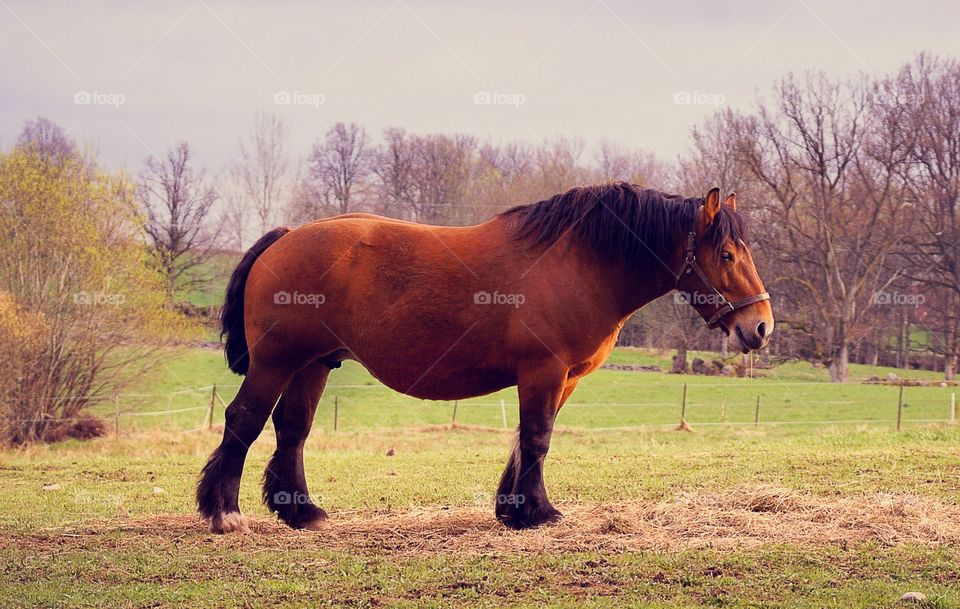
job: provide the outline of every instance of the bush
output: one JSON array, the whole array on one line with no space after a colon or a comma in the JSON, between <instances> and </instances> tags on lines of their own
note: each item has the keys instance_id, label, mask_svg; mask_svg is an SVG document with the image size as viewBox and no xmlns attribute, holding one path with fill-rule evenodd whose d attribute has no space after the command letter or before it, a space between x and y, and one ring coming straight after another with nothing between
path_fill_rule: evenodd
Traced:
<instances>
[{"instance_id":1,"label":"bush","mask_svg":"<svg viewBox=\"0 0 960 609\"><path fill-rule=\"evenodd\" d=\"M0 381L0 441L21 443L42 440L64 426L59 421L76 419L86 407L108 397L156 361L158 338L182 335L187 327L182 317L164 309L163 282L148 265L132 191L123 175L103 173L90 160L72 151L52 157L42 154L27 142L0 156L0 360L6 365Z\"/></svg>"}]
</instances>

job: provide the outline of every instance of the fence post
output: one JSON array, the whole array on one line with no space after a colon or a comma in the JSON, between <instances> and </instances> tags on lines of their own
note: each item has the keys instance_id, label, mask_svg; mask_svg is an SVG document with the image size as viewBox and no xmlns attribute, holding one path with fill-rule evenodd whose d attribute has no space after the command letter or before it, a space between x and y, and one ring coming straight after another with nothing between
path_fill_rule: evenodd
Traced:
<instances>
[{"instance_id":1,"label":"fence post","mask_svg":"<svg viewBox=\"0 0 960 609\"><path fill-rule=\"evenodd\" d=\"M904 385L902 380L900 381L897 416L896 432L901 432L902 413L903 407L903 397Z\"/></svg>"},{"instance_id":2,"label":"fence post","mask_svg":"<svg viewBox=\"0 0 960 609\"><path fill-rule=\"evenodd\" d=\"M456 419L458 406L458 401L454 399L453 415L452 413L451 427L454 427L456 423Z\"/></svg>"},{"instance_id":3,"label":"fence post","mask_svg":"<svg viewBox=\"0 0 960 609\"><path fill-rule=\"evenodd\" d=\"M687 383L684 383L683 388L682 400L681 407L681 417L680 422L676 430L678 431L682 431L693 432L692 428L688 424L685 419L687 396Z\"/></svg>"},{"instance_id":4,"label":"fence post","mask_svg":"<svg viewBox=\"0 0 960 609\"><path fill-rule=\"evenodd\" d=\"M339 398L335 394L334 399L334 418L333 427L334 431L338 431L338 420L339 402Z\"/></svg>"},{"instance_id":5,"label":"fence post","mask_svg":"<svg viewBox=\"0 0 960 609\"><path fill-rule=\"evenodd\" d=\"M759 424L760 411L761 397L759 394L757 397L755 411L755 426L756 428Z\"/></svg>"},{"instance_id":6,"label":"fence post","mask_svg":"<svg viewBox=\"0 0 960 609\"><path fill-rule=\"evenodd\" d=\"M119 422L119 417L120 413L119 404L119 393L115 393L114 399L115 407L115 438L119 438L119 429L120 431Z\"/></svg>"},{"instance_id":7,"label":"fence post","mask_svg":"<svg viewBox=\"0 0 960 609\"><path fill-rule=\"evenodd\" d=\"M956 393L952 391L951 396L950 421L952 425L956 423Z\"/></svg>"},{"instance_id":8,"label":"fence post","mask_svg":"<svg viewBox=\"0 0 960 609\"><path fill-rule=\"evenodd\" d=\"M500 403L501 409L502 425L505 430L507 427L507 423L505 407L505 403L503 399L504 398L501 398Z\"/></svg>"},{"instance_id":9,"label":"fence post","mask_svg":"<svg viewBox=\"0 0 960 609\"><path fill-rule=\"evenodd\" d=\"M215 402L217 397L216 384L213 384L211 394L210 402L207 415L207 429L212 431Z\"/></svg>"},{"instance_id":10,"label":"fence post","mask_svg":"<svg viewBox=\"0 0 960 609\"><path fill-rule=\"evenodd\" d=\"M686 381L683 385L682 401L681 412L681 418L680 423L682 427L685 423L685 417L687 397L687 384Z\"/></svg>"}]
</instances>

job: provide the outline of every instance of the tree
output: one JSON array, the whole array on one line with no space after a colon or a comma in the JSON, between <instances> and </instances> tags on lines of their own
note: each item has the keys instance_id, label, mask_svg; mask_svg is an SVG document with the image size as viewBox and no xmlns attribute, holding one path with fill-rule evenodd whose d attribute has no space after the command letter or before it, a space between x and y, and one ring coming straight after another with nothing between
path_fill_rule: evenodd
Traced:
<instances>
[{"instance_id":1,"label":"tree","mask_svg":"<svg viewBox=\"0 0 960 609\"><path fill-rule=\"evenodd\" d=\"M324 203L336 213L343 214L353 211L357 190L363 186L370 170L370 154L366 130L356 123L337 123L326 132L324 140L315 143L308 160L310 168L310 180L317 192L321 194Z\"/></svg>"},{"instance_id":2,"label":"tree","mask_svg":"<svg viewBox=\"0 0 960 609\"><path fill-rule=\"evenodd\" d=\"M51 156L32 145L22 144L0 156L0 358L6 369L0 380L0 439L19 444L42 439L53 427L71 422L88 406L107 397L152 365L160 338L182 335L186 327L179 317L163 309L164 292L161 277L146 264L133 188L122 174L109 174L97 169L94 161L74 153Z\"/></svg>"},{"instance_id":3,"label":"tree","mask_svg":"<svg viewBox=\"0 0 960 609\"><path fill-rule=\"evenodd\" d=\"M247 202L253 209L259 221L260 232L264 233L271 229L276 220L286 185L289 164L285 148L286 136L286 127L276 116L263 113L256 113L253 130L239 141L238 156L231 173L241 186Z\"/></svg>"},{"instance_id":4,"label":"tree","mask_svg":"<svg viewBox=\"0 0 960 609\"><path fill-rule=\"evenodd\" d=\"M71 160L76 158L76 146L60 125L44 117L39 117L31 121L27 121L17 139L17 147L34 152L42 162L59 167Z\"/></svg>"},{"instance_id":5,"label":"tree","mask_svg":"<svg viewBox=\"0 0 960 609\"><path fill-rule=\"evenodd\" d=\"M177 289L187 289L204 279L191 275L191 271L207 261L218 234L207 226L208 217L219 196L209 184L205 170L195 171L191 165L192 153L187 142L181 142L167 153L164 159L148 158L140 175L137 197L146 215L145 230L155 262L165 278L168 307L172 308Z\"/></svg>"},{"instance_id":6,"label":"tree","mask_svg":"<svg viewBox=\"0 0 960 609\"><path fill-rule=\"evenodd\" d=\"M415 160L412 140L403 129L388 127L383 132L384 143L374 151L374 162L372 170L376 180L376 190L379 203L379 213L388 216L400 218L408 217L413 210L415 194L414 173Z\"/></svg>"},{"instance_id":7,"label":"tree","mask_svg":"<svg viewBox=\"0 0 960 609\"><path fill-rule=\"evenodd\" d=\"M730 139L736 142L736 153L764 188L770 206L767 229L779 232L778 250L772 251L784 282L790 284L798 301L791 324L807 329L828 366L833 381L846 381L851 343L870 331L865 313L876 304L876 294L896 277L884 263L898 244L897 215L905 202L902 190L896 187L896 170L902 161L903 150L895 140L881 141L883 132L892 126L879 124L879 114L870 105L870 85L864 81L834 82L822 74L810 74L801 80L791 76L777 84L774 105L761 104L757 116L738 119Z\"/></svg>"},{"instance_id":8,"label":"tree","mask_svg":"<svg viewBox=\"0 0 960 609\"><path fill-rule=\"evenodd\" d=\"M888 112L908 113L909 163L904 173L916 206L913 226L900 258L905 276L923 286L925 296L941 303L936 315L930 316L926 325L933 332L928 347L944 357L945 379L955 379L960 348L960 222L960 63L920 54L912 64L904 67L897 76L886 80L880 90Z\"/></svg>"}]
</instances>

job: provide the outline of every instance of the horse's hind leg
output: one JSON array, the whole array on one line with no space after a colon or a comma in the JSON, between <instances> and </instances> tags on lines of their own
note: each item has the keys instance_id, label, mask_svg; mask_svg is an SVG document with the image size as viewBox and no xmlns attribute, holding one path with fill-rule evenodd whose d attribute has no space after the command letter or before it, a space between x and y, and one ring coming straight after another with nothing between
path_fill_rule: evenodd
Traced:
<instances>
[{"instance_id":1,"label":"horse's hind leg","mask_svg":"<svg viewBox=\"0 0 960 609\"><path fill-rule=\"evenodd\" d=\"M242 384L237 395L225 411L225 424L223 437L220 445L212 454L202 471L196 494L198 510L203 517L208 520L212 531L216 533L243 532L248 531L245 519L240 513L238 502L239 488L245 459L249 448L259 435L289 377L289 373L252 366Z\"/></svg>"},{"instance_id":2,"label":"horse's hind leg","mask_svg":"<svg viewBox=\"0 0 960 609\"><path fill-rule=\"evenodd\" d=\"M303 461L303 448L311 427L317 405L325 385L330 369L325 363L316 361L299 371L290 382L273 414L273 419L277 437L277 448L265 471L263 487L263 499L267 506L291 527L317 530L325 524L326 513L311 501L306 483Z\"/></svg>"}]
</instances>

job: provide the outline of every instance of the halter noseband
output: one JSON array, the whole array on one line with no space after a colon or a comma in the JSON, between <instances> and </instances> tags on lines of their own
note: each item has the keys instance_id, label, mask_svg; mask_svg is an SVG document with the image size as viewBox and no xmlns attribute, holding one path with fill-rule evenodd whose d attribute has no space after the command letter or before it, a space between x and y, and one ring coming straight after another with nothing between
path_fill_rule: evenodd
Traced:
<instances>
[{"instance_id":1,"label":"halter noseband","mask_svg":"<svg viewBox=\"0 0 960 609\"><path fill-rule=\"evenodd\" d=\"M770 299L769 293L764 292L731 303L716 289L696 261L695 248L695 232L688 232L685 259L683 265L675 276L675 289L680 289L679 285L682 278L692 273L696 274L707 289L712 290L716 298L719 309L707 322L708 327L712 329L718 327L723 318L738 309L743 308L752 304Z\"/></svg>"}]
</instances>

